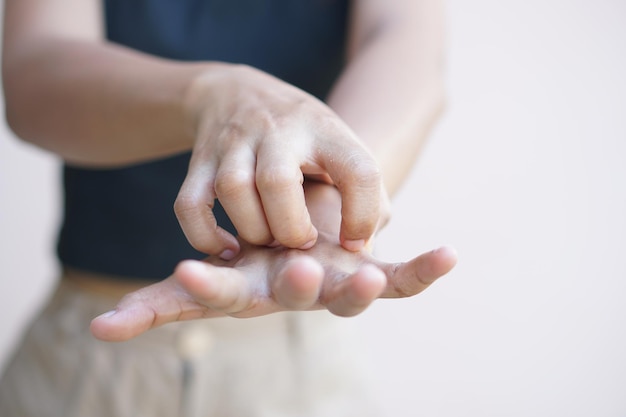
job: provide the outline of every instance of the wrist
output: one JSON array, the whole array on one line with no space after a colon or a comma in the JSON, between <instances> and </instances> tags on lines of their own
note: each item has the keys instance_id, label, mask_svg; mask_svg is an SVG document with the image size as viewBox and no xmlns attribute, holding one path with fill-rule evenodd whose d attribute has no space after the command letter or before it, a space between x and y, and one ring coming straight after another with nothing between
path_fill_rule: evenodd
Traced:
<instances>
[{"instance_id":1,"label":"wrist","mask_svg":"<svg viewBox=\"0 0 626 417\"><path fill-rule=\"evenodd\" d=\"M202 130L206 128L206 124L211 121L210 115L211 109L217 101L216 95L219 87L223 87L224 83L228 82L227 78L234 64L218 62L207 62L194 65L188 82L183 92L182 97L181 105L185 123L185 137L188 139L190 147L194 145L197 138Z\"/></svg>"}]
</instances>

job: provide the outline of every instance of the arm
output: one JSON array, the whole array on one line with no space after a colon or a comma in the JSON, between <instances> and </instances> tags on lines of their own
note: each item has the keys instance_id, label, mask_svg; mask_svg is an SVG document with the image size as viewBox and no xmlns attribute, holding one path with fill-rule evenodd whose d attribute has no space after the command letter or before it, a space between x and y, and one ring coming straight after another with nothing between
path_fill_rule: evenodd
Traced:
<instances>
[{"instance_id":1,"label":"arm","mask_svg":"<svg viewBox=\"0 0 626 417\"><path fill-rule=\"evenodd\" d=\"M328 103L356 133L378 159L387 191L393 195L409 172L430 129L442 110L444 97L443 78L443 0L359 0L354 2L349 43L349 64L329 98Z\"/></svg>"},{"instance_id":2,"label":"arm","mask_svg":"<svg viewBox=\"0 0 626 417\"><path fill-rule=\"evenodd\" d=\"M203 66L191 66L163 60L105 42L103 38L102 15L99 0L6 0L5 5L3 51L3 79L6 103L7 121L19 137L57 154L70 163L93 166L112 166L133 163L190 149L193 142L190 123L185 117L182 104L186 87L192 77L202 70Z\"/></svg>"},{"instance_id":3,"label":"arm","mask_svg":"<svg viewBox=\"0 0 626 417\"><path fill-rule=\"evenodd\" d=\"M340 235L342 246L357 252L376 229L382 210L382 181L378 164L351 129L327 106L306 93L275 78L252 68L215 62L185 63L160 59L105 42L102 36L100 2L96 0L6 0L3 60L3 78L8 122L19 137L56 153L70 163L89 166L114 166L134 163L191 150L192 156L187 176L175 205L176 214L189 241L197 250L230 258L239 251L239 241L218 227L211 209L215 198L219 198L243 239L261 245L277 242L292 248L307 248L315 243L317 232L310 220L301 184L305 175L320 175L333 180L342 194L343 220Z\"/></svg>"},{"instance_id":4,"label":"arm","mask_svg":"<svg viewBox=\"0 0 626 417\"><path fill-rule=\"evenodd\" d=\"M236 258L226 261L210 257L204 262L184 261L168 279L128 295L121 300L115 310L93 320L91 329L95 336L104 340L125 340L157 326L174 321L217 316L251 317L287 310L307 310L325 308L338 315L347 316L358 314L378 297L407 297L420 293L457 263L454 250L442 248L421 255L406 263L389 264L375 259L365 249L352 253L341 248L337 236L341 221L341 199L337 189L329 185L306 181L306 205L319 234L317 244L305 252L294 249L257 247L242 243L242 250ZM387 188L394 192L410 168L430 125L440 110L442 95L440 67L441 28L439 2L412 2L364 0L356 3L351 45L352 55L350 64L335 88L329 102L380 160ZM396 65L398 53L403 57L404 66Z\"/></svg>"}]
</instances>

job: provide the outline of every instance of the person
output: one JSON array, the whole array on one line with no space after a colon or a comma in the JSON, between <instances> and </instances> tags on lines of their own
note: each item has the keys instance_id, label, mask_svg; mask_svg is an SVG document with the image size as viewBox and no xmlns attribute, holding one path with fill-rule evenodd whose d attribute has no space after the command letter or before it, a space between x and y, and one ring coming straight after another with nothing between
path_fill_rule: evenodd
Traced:
<instances>
[{"instance_id":1,"label":"person","mask_svg":"<svg viewBox=\"0 0 626 417\"><path fill-rule=\"evenodd\" d=\"M346 321L336 317L357 315L379 297L407 297L419 293L454 266L457 257L450 247L435 249L404 263L385 263L371 255L375 235L389 220L389 201L408 174L443 103L442 60L442 3L437 0L380 0L240 1L5 0L3 59L3 80L8 124L18 137L57 154L64 162L64 217L57 248L64 271L54 294L25 334L0 383L0 413L4 416L151 416L375 415L361 367L358 342L343 334Z\"/></svg>"}]
</instances>

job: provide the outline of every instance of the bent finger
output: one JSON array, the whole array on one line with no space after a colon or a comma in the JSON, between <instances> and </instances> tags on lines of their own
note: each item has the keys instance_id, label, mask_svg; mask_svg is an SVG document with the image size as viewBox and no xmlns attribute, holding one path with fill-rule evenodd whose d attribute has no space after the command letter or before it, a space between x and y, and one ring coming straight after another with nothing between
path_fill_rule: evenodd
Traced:
<instances>
[{"instance_id":1,"label":"bent finger","mask_svg":"<svg viewBox=\"0 0 626 417\"><path fill-rule=\"evenodd\" d=\"M266 145L259 148L257 159L256 184L273 237L284 246L292 248L307 249L313 246L318 236L317 231L312 223L306 206L304 192L302 184L304 180L299 161L296 156L288 150L272 145ZM268 143L278 143L275 141L268 141Z\"/></svg>"},{"instance_id":2,"label":"bent finger","mask_svg":"<svg viewBox=\"0 0 626 417\"><path fill-rule=\"evenodd\" d=\"M174 204L174 210L180 225L189 243L197 250L206 254L217 255L225 259L231 259L239 252L239 244L235 237L219 226L213 212L215 202L214 181L214 171L213 164L207 163L203 164L193 158L189 170Z\"/></svg>"},{"instance_id":3,"label":"bent finger","mask_svg":"<svg viewBox=\"0 0 626 417\"><path fill-rule=\"evenodd\" d=\"M319 151L320 159L319 164L325 168L341 194L342 206L341 211L342 217L340 233L340 242L345 249L355 252L361 250L375 232L381 218L383 187L381 171L376 161L363 145L358 142L350 131L341 129L336 133L338 137L331 137L323 142L324 150Z\"/></svg>"},{"instance_id":4,"label":"bent finger","mask_svg":"<svg viewBox=\"0 0 626 417\"><path fill-rule=\"evenodd\" d=\"M256 162L254 153L247 147L241 147L224 157L217 171L215 182L215 190L218 198L238 232L239 236L244 240L255 245L265 245L270 243L274 240L267 222L260 197L257 191L255 180L255 168Z\"/></svg>"}]
</instances>

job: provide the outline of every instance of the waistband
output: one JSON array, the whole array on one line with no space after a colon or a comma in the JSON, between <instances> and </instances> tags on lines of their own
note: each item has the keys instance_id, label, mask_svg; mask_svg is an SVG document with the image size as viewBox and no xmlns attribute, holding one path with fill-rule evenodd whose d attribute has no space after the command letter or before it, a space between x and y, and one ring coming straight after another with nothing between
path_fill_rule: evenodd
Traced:
<instances>
[{"instance_id":1,"label":"waistband","mask_svg":"<svg viewBox=\"0 0 626 417\"><path fill-rule=\"evenodd\" d=\"M120 298L129 293L151 284L151 282L131 277L120 277L80 270L69 267L64 267L62 273L61 280L70 284L84 292L112 298Z\"/></svg>"}]
</instances>

